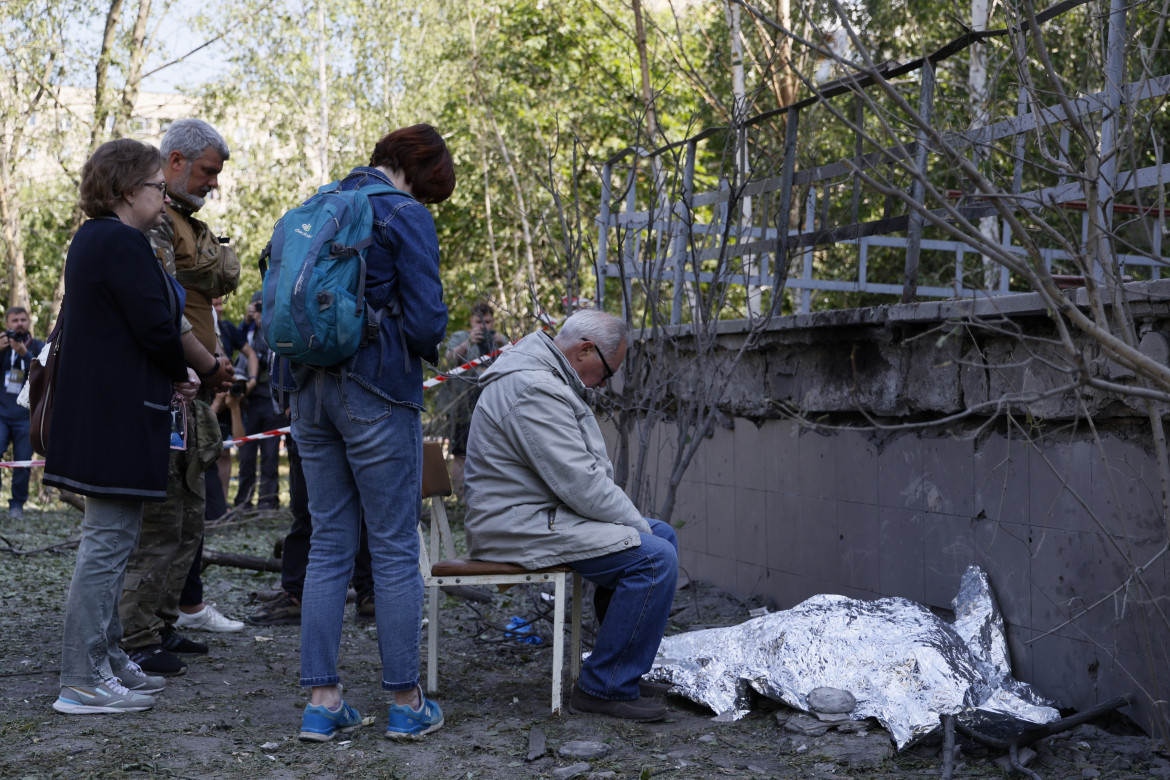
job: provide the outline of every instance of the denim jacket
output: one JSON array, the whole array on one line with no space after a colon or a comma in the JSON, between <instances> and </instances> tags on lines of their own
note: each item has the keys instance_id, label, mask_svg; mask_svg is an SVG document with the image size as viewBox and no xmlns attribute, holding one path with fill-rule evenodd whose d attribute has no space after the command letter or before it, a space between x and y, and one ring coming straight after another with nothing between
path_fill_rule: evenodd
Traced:
<instances>
[{"instance_id":1,"label":"denim jacket","mask_svg":"<svg viewBox=\"0 0 1170 780\"><path fill-rule=\"evenodd\" d=\"M353 380L389 401L423 409L423 378L420 358L435 364L438 360L438 346L445 334L448 312L442 300L442 286L439 275L439 246L432 216L424 205L405 195L387 194L370 197L374 216L373 243L367 256L366 302L372 311L381 313L378 340L372 339L344 364L341 371L346 380ZM342 181L341 188L346 191L377 182L392 184L382 172L372 167L357 167ZM290 383L285 372L273 371L273 381L281 383L286 390L295 390L311 379L312 367L294 364Z\"/></svg>"}]
</instances>

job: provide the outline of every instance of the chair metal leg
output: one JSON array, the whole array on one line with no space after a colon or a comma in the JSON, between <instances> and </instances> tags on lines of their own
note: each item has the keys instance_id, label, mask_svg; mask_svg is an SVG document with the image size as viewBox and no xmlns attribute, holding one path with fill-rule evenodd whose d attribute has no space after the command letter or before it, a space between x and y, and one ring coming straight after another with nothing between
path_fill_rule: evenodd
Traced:
<instances>
[{"instance_id":1,"label":"chair metal leg","mask_svg":"<svg viewBox=\"0 0 1170 780\"><path fill-rule=\"evenodd\" d=\"M429 693L437 692L437 652L438 630L438 602L440 591L439 586L429 586L428 591L428 644L427 667L427 689Z\"/></svg>"},{"instance_id":2,"label":"chair metal leg","mask_svg":"<svg viewBox=\"0 0 1170 780\"><path fill-rule=\"evenodd\" d=\"M555 578L554 613L552 676L552 715L561 715L562 693L562 679L564 664L564 631L566 584L566 573L560 571Z\"/></svg>"},{"instance_id":3,"label":"chair metal leg","mask_svg":"<svg viewBox=\"0 0 1170 780\"><path fill-rule=\"evenodd\" d=\"M574 686L579 677L581 662L581 620L583 581L581 575L573 571L572 593L570 659L570 683Z\"/></svg>"}]
</instances>

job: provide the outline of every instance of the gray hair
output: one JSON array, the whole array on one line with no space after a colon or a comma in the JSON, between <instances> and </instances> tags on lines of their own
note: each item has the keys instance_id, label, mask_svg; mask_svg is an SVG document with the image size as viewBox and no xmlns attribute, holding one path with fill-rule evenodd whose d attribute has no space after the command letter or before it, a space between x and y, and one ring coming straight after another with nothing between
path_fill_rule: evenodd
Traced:
<instances>
[{"instance_id":1,"label":"gray hair","mask_svg":"<svg viewBox=\"0 0 1170 780\"><path fill-rule=\"evenodd\" d=\"M186 160L193 161L201 157L207 148L211 148L225 161L230 158L230 152L222 136L208 123L200 119L188 118L174 121L163 136L160 146L161 153L164 159L169 158L172 151L178 151Z\"/></svg>"},{"instance_id":2,"label":"gray hair","mask_svg":"<svg viewBox=\"0 0 1170 780\"><path fill-rule=\"evenodd\" d=\"M630 330L623 320L600 310L587 309L578 311L564 321L554 341L558 347L568 348L573 344L582 340L594 342L605 354L613 354L624 342L628 342Z\"/></svg>"}]
</instances>

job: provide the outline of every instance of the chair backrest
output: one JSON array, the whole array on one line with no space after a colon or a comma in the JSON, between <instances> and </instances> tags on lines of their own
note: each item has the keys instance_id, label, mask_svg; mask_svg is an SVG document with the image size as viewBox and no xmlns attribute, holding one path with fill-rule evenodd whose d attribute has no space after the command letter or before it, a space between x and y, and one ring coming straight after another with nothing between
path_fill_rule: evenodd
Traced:
<instances>
[{"instance_id":1,"label":"chair backrest","mask_svg":"<svg viewBox=\"0 0 1170 780\"><path fill-rule=\"evenodd\" d=\"M429 540L424 537L421 526L417 529L420 540L420 570L425 578L431 576L431 566L443 558L451 559L456 555L453 540L442 498L453 493L449 474L441 443L437 442L423 442L422 495L424 499L430 498L430 512L431 518Z\"/></svg>"},{"instance_id":2,"label":"chair backrest","mask_svg":"<svg viewBox=\"0 0 1170 780\"><path fill-rule=\"evenodd\" d=\"M423 447L422 480L422 495L423 499L437 496L447 496L452 494L452 487L442 447L439 442L424 442Z\"/></svg>"}]
</instances>

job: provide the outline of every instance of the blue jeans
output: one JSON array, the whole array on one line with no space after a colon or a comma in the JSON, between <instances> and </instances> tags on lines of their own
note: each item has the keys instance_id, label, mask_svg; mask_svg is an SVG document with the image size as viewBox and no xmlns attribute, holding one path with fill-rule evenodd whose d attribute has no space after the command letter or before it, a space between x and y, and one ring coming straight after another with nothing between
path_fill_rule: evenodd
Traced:
<instances>
[{"instance_id":1,"label":"blue jeans","mask_svg":"<svg viewBox=\"0 0 1170 780\"><path fill-rule=\"evenodd\" d=\"M309 377L291 398L292 434L300 452L313 526L302 600L300 685L325 686L340 683L337 663L346 596L358 547L364 506L373 574L377 636L382 665L382 688L391 691L409 690L418 683L423 583L418 567L419 548L417 526L420 517L422 432L419 411L391 403L346 378L345 374L325 373ZM320 393L320 419L313 423Z\"/></svg>"},{"instance_id":2,"label":"blue jeans","mask_svg":"<svg viewBox=\"0 0 1170 780\"><path fill-rule=\"evenodd\" d=\"M66 602L60 680L62 686L95 687L126 667L129 660L119 644L123 634L118 607L123 587L127 563L137 544L142 520L143 504L139 501L109 500L90 496L86 498L85 513L75 567Z\"/></svg>"},{"instance_id":3,"label":"blue jeans","mask_svg":"<svg viewBox=\"0 0 1170 780\"><path fill-rule=\"evenodd\" d=\"M577 686L587 693L602 699L627 701L639 698L638 680L652 665L667 624L676 586L678 569L676 535L671 526L659 520L648 519L653 535L642 534L639 547L594 558L571 562L570 566L591 582L614 591L591 653L583 664Z\"/></svg>"},{"instance_id":4,"label":"blue jeans","mask_svg":"<svg viewBox=\"0 0 1170 780\"><path fill-rule=\"evenodd\" d=\"M13 448L13 459L19 461L32 459L33 453L30 437L30 421L27 410L20 410L24 412L23 417L9 418L0 415L0 458L7 449L10 442ZM28 497L30 474L30 468L13 468L12 473L11 497L9 507L17 506L23 507Z\"/></svg>"}]
</instances>

